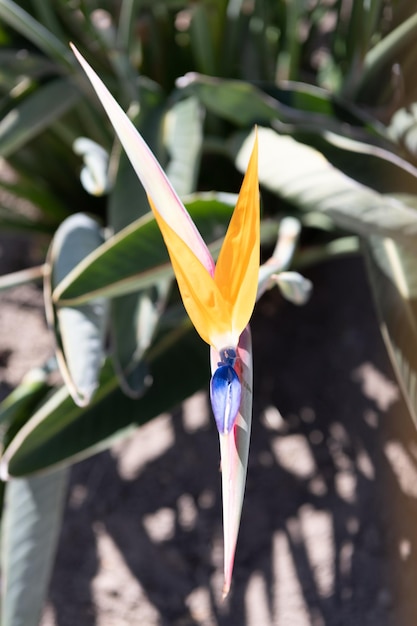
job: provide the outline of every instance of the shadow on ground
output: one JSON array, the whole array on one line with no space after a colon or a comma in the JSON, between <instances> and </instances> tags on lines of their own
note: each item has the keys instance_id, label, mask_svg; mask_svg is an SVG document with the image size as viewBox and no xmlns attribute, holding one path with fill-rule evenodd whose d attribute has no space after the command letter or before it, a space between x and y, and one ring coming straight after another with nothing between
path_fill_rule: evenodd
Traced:
<instances>
[{"instance_id":1,"label":"shadow on ground","mask_svg":"<svg viewBox=\"0 0 417 626\"><path fill-rule=\"evenodd\" d=\"M126 624L226 626L357 626L414 626L417 622L417 604L413 586L417 572L417 436L400 398L379 332L361 261L355 258L317 267L309 275L315 286L314 297L306 307L298 308L282 301L278 293L269 293L259 304L253 322L255 369L255 409L248 478L232 591L227 601L221 602L222 572L221 512L218 443L204 391L188 401L174 416L161 416L123 444L73 467L65 520L50 590L50 603L42 623L69 626L122 626Z\"/></svg>"}]
</instances>

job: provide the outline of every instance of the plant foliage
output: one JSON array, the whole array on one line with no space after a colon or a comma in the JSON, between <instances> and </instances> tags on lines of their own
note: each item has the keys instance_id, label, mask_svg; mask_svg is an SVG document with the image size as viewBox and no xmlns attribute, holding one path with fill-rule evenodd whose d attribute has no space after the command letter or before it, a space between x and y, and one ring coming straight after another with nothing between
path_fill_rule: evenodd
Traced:
<instances>
[{"instance_id":1,"label":"plant foliage","mask_svg":"<svg viewBox=\"0 0 417 626\"><path fill-rule=\"evenodd\" d=\"M290 268L292 255L298 264L362 248L385 338L413 419L417 420L417 339L416 276L417 198L415 46L417 3L410 0L333 2L210 0L172 0L101 2L86 0L78 4L50 0L0 1L0 229L26 230L50 246L41 267L0 279L0 289L43 277L48 320L57 345L57 362L66 385L50 390L48 363L40 377L29 378L0 405L0 419L3 449L2 476L9 479L5 528L3 626L13 626L30 610L34 597L19 591L32 570L13 560L16 541L22 541L31 556L40 531L29 505L28 524L16 526L13 521L33 488L39 495L39 509L54 528L59 521L52 509L65 491L65 481L57 469L109 446L114 439L170 408L204 385L208 369L197 338L189 326L177 292L165 248L149 209L147 198L69 48L73 40L125 110L164 167L214 255L218 252L234 203L255 123L259 126L261 187L263 192L262 244L267 252L287 215L295 216L314 244L291 250L276 272ZM280 281L285 294L290 283L302 302L310 287L290 275ZM43 575L37 594L43 595L54 550L41 564ZM31 477L32 472L54 470L45 476ZM269 275L261 287L271 284Z\"/></svg>"}]
</instances>

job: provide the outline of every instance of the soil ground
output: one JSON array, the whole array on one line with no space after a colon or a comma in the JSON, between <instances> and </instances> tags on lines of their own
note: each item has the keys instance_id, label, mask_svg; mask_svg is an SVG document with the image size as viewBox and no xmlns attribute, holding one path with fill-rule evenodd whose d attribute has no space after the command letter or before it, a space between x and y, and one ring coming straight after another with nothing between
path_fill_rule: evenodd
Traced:
<instances>
[{"instance_id":1,"label":"soil ground","mask_svg":"<svg viewBox=\"0 0 417 626\"><path fill-rule=\"evenodd\" d=\"M221 506L218 443L204 388L172 414L164 414L110 450L77 464L72 469L65 516L42 626L415 626L417 622L417 435L401 399L380 335L361 259L355 258L317 266L307 273L315 288L310 303L301 309L283 301L278 292L269 292L258 305L252 323L255 365L255 407L248 477L232 590L226 602L221 600L222 572ZM22 287L0 295L0 392L2 397L16 385L30 366L41 364L52 351L51 339L45 328L40 291L33 287Z\"/></svg>"}]
</instances>

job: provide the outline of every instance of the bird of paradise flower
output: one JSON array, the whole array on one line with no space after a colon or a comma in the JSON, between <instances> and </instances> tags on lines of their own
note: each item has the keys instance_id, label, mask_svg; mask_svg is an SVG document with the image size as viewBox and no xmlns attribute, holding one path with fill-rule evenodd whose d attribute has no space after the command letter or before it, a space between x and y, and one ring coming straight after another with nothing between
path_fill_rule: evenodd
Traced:
<instances>
[{"instance_id":1,"label":"bird of paradise flower","mask_svg":"<svg viewBox=\"0 0 417 626\"><path fill-rule=\"evenodd\" d=\"M235 208L216 264L187 211L146 143L94 71L73 45L73 51L95 90L148 196L149 202L166 244L185 308L193 324L203 340L209 344L212 375L210 386L210 397L219 435L222 476L224 545L224 597L228 594L230 588L246 478L252 410L252 354L250 330L248 325L256 300L260 259L260 231L257 136Z\"/></svg>"}]
</instances>

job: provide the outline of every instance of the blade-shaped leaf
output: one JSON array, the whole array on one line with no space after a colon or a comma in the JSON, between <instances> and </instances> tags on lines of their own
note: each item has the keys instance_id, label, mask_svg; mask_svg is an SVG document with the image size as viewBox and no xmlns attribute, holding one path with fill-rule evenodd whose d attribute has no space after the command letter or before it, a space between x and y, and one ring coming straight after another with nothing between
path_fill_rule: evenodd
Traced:
<instances>
[{"instance_id":1,"label":"blade-shaped leaf","mask_svg":"<svg viewBox=\"0 0 417 626\"><path fill-rule=\"evenodd\" d=\"M357 109L329 94L324 90L314 86L286 80L278 87L271 83L261 83L254 85L247 82L235 80L226 80L194 73L190 73L176 80L178 88L188 94L195 96L207 110L240 126L250 126L256 123L261 124L267 122L279 125L290 130L293 126L322 132L329 131L345 133L375 141L384 139L385 131L382 125Z\"/></svg>"},{"instance_id":2,"label":"blade-shaped leaf","mask_svg":"<svg viewBox=\"0 0 417 626\"><path fill-rule=\"evenodd\" d=\"M101 247L87 258L56 287L54 294L54 301L67 304L79 303L103 294L109 297L124 294L154 285L161 279L172 276L172 270L164 244L157 225L151 214L148 213L104 243ZM194 222L207 243L218 240L225 232L237 197L232 194L209 194L194 195L185 204Z\"/></svg>"},{"instance_id":3,"label":"blade-shaped leaf","mask_svg":"<svg viewBox=\"0 0 417 626\"><path fill-rule=\"evenodd\" d=\"M196 189L196 181L198 173L203 137L203 118L201 108L196 98L187 98L175 104L168 112L165 119L165 133L164 142L169 154L169 161L165 169L167 175L180 197L193 193Z\"/></svg>"},{"instance_id":4,"label":"blade-shaped leaf","mask_svg":"<svg viewBox=\"0 0 417 626\"><path fill-rule=\"evenodd\" d=\"M121 386L125 393L134 398L140 397L146 389L145 381L148 374L146 365L142 359L152 340L161 315L164 309L171 283L170 278L159 281L155 286L142 290L137 294L131 294L111 300L110 310L112 343L111 348L114 367Z\"/></svg>"},{"instance_id":5,"label":"blade-shaped leaf","mask_svg":"<svg viewBox=\"0 0 417 626\"><path fill-rule=\"evenodd\" d=\"M81 94L69 79L56 79L37 89L14 108L10 110L0 123L0 154L5 158L17 150L47 127L74 106L80 98Z\"/></svg>"},{"instance_id":6,"label":"blade-shaped leaf","mask_svg":"<svg viewBox=\"0 0 417 626\"><path fill-rule=\"evenodd\" d=\"M259 178L262 185L304 210L321 212L328 216L339 226L363 235L377 234L393 237L414 249L417 233L417 212L404 203L397 197L380 194L348 177L331 165L318 151L287 136L282 136L270 129L259 128ZM236 165L242 172L245 168L253 138L252 132L236 151Z\"/></svg>"},{"instance_id":7,"label":"blade-shaped leaf","mask_svg":"<svg viewBox=\"0 0 417 626\"><path fill-rule=\"evenodd\" d=\"M217 15L222 12L209 10L206 5L203 3L194 5L191 12L190 35L190 42L193 49L196 66L199 68L202 73L211 75L216 74L216 56L214 46L212 30L212 25L213 15Z\"/></svg>"},{"instance_id":8,"label":"blade-shaped leaf","mask_svg":"<svg viewBox=\"0 0 417 626\"><path fill-rule=\"evenodd\" d=\"M166 333L162 334L147 354L145 362L152 378L152 384L138 400L131 399L120 390L117 379L109 363L103 367L99 387L89 406L85 408L75 406L66 388L61 388L43 404L16 436L4 453L1 468L1 475L21 476L58 464L68 464L108 447L115 439L119 438L133 427L141 424L172 408L203 386L208 380L207 348L187 322Z\"/></svg>"},{"instance_id":9,"label":"blade-shaped leaf","mask_svg":"<svg viewBox=\"0 0 417 626\"><path fill-rule=\"evenodd\" d=\"M351 178L381 193L394 194L407 192L412 194L417 192L417 168L398 153L396 144L386 141L378 145L368 141L359 140L337 133L322 130L318 128L313 131L296 130L290 135L300 143L306 144L317 150L335 167Z\"/></svg>"},{"instance_id":10,"label":"blade-shaped leaf","mask_svg":"<svg viewBox=\"0 0 417 626\"><path fill-rule=\"evenodd\" d=\"M15 83L28 78L39 78L56 72L56 68L54 64L43 56L28 51L5 49L0 50L0 67L2 67L2 74L0 77L0 87L6 91L7 86L9 90L17 84Z\"/></svg>"},{"instance_id":11,"label":"blade-shaped leaf","mask_svg":"<svg viewBox=\"0 0 417 626\"><path fill-rule=\"evenodd\" d=\"M257 122L264 122L269 121L279 116L279 105L274 99L258 90L255 86L243 81L227 81L194 73L190 73L177 80L177 86L188 94L193 95L209 110L224 118L242 126L250 126Z\"/></svg>"},{"instance_id":12,"label":"blade-shaped leaf","mask_svg":"<svg viewBox=\"0 0 417 626\"><path fill-rule=\"evenodd\" d=\"M69 67L72 65L72 59L66 46L51 32L36 20L17 3L12 0L0 0L0 18L19 33L25 37L52 59L64 64Z\"/></svg>"},{"instance_id":13,"label":"blade-shaped leaf","mask_svg":"<svg viewBox=\"0 0 417 626\"><path fill-rule=\"evenodd\" d=\"M0 447L2 448L8 445L11 439L22 426L51 389L51 385L48 382L48 376L51 370L48 363L42 368L36 368L28 372L24 377L22 381L0 404Z\"/></svg>"},{"instance_id":14,"label":"blade-shaped leaf","mask_svg":"<svg viewBox=\"0 0 417 626\"><path fill-rule=\"evenodd\" d=\"M46 596L61 524L68 470L61 469L51 473L29 478L11 479L6 488L6 499L4 519L2 529L2 595L1 622L3 626L37 626L40 618Z\"/></svg>"},{"instance_id":15,"label":"blade-shaped leaf","mask_svg":"<svg viewBox=\"0 0 417 626\"><path fill-rule=\"evenodd\" d=\"M388 130L390 135L394 140L402 143L413 157L417 157L417 103L413 103L408 107L399 109L392 118Z\"/></svg>"},{"instance_id":16,"label":"blade-shaped leaf","mask_svg":"<svg viewBox=\"0 0 417 626\"><path fill-rule=\"evenodd\" d=\"M386 36L382 38L377 44L370 49L365 58L363 70L360 75L360 80L354 94L356 100L359 100L369 93L369 89L374 87L380 79L380 73L383 68L392 66L397 63L400 52L412 47L413 42L415 41L417 30L417 13L413 12L408 19L401 23Z\"/></svg>"},{"instance_id":17,"label":"blade-shaped leaf","mask_svg":"<svg viewBox=\"0 0 417 626\"><path fill-rule=\"evenodd\" d=\"M391 239L372 236L363 245L373 293L381 323L382 334L401 388L412 418L417 426L417 255L414 251L395 242Z\"/></svg>"},{"instance_id":18,"label":"blade-shaped leaf","mask_svg":"<svg viewBox=\"0 0 417 626\"><path fill-rule=\"evenodd\" d=\"M20 175L18 180L11 182L0 180L0 187L10 193L12 197L26 200L40 208L45 217L47 216L48 223L55 224L69 215L69 211L65 207L61 199L49 191L43 183L37 178L25 178Z\"/></svg>"},{"instance_id":19,"label":"blade-shaped leaf","mask_svg":"<svg viewBox=\"0 0 417 626\"><path fill-rule=\"evenodd\" d=\"M56 333L57 345L57 357L62 375L75 401L81 405L88 404L97 386L101 366L104 359L104 347L108 302L105 298L96 299L86 304L76 307L55 307L52 301L52 290L76 265L103 242L101 227L95 220L83 214L75 214L63 222L57 231L51 245L48 264L52 267L45 281L45 298L48 308L50 322Z\"/></svg>"}]
</instances>

